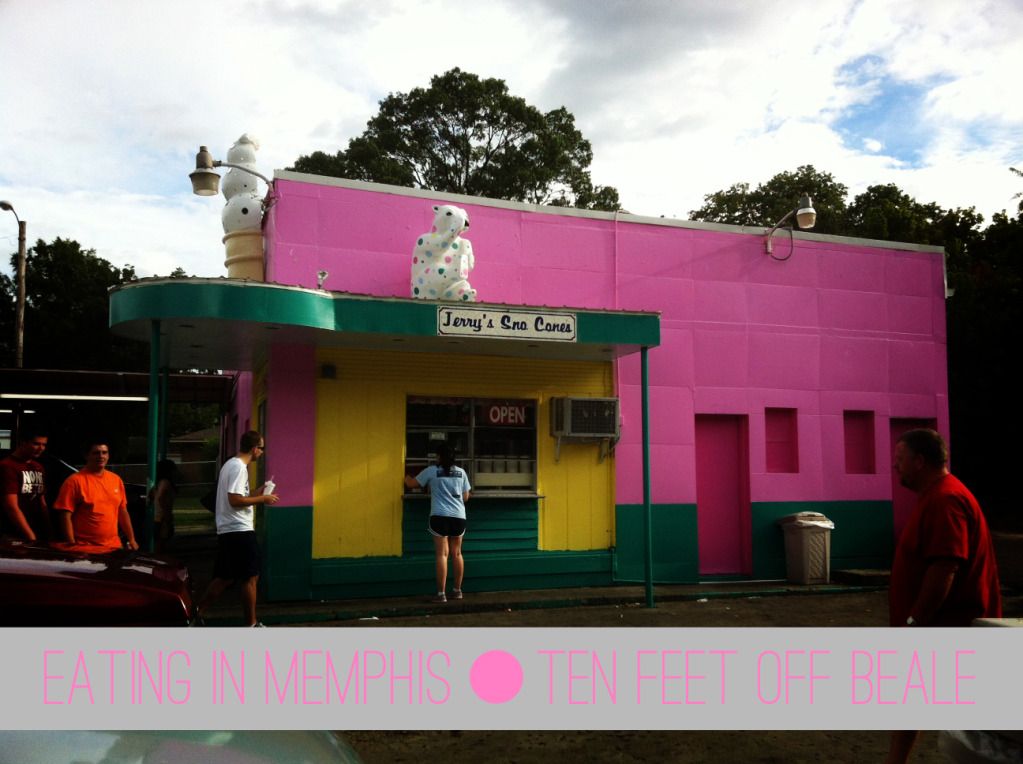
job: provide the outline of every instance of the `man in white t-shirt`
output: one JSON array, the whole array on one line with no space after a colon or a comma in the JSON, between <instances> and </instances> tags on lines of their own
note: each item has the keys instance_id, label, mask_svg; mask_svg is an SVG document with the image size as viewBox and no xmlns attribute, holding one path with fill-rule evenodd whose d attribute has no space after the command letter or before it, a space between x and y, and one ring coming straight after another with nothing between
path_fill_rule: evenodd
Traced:
<instances>
[{"instance_id":1,"label":"man in white t-shirt","mask_svg":"<svg viewBox=\"0 0 1023 764\"><path fill-rule=\"evenodd\" d=\"M253 522L253 506L257 504L275 504L280 498L274 493L264 494L262 485L255 495L250 495L248 480L248 465L265 453L265 442L258 431L248 431L241 437L239 453L224 464L219 475L216 497L215 515L217 531L217 554L214 569L214 577L197 609L200 615L210 603L220 596L227 587L236 581L240 583L243 619L247 626L263 626L256 618L257 586L261 562L260 553Z\"/></svg>"}]
</instances>

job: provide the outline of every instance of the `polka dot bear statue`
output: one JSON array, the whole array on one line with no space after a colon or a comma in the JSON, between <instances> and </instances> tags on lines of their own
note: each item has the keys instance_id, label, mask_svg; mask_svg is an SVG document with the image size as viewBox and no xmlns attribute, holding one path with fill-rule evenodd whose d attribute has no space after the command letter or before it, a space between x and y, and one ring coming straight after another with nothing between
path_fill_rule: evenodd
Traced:
<instances>
[{"instance_id":1,"label":"polka dot bear statue","mask_svg":"<svg viewBox=\"0 0 1023 764\"><path fill-rule=\"evenodd\" d=\"M467 279L469 272L474 266L474 257L471 243L458 235L469 227L468 215L463 209L450 205L432 206L435 214L433 230L418 237L413 253L411 273L411 294L412 298L475 302L477 293L470 285Z\"/></svg>"}]
</instances>

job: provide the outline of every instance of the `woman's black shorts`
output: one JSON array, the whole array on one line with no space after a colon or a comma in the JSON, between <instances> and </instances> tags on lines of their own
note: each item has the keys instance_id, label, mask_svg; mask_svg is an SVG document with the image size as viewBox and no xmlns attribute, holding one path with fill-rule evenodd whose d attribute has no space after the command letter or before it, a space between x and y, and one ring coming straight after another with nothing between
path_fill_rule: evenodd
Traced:
<instances>
[{"instance_id":1,"label":"woman's black shorts","mask_svg":"<svg viewBox=\"0 0 1023 764\"><path fill-rule=\"evenodd\" d=\"M261 560L256 531L241 531L221 534L217 535L217 554L214 569L214 577L227 580L237 580L248 579L259 575L261 567Z\"/></svg>"},{"instance_id":2,"label":"woman's black shorts","mask_svg":"<svg viewBox=\"0 0 1023 764\"><path fill-rule=\"evenodd\" d=\"M431 515L429 519L429 524L428 529L432 535L442 537L460 537L464 535L466 527L466 519L460 518L437 515Z\"/></svg>"}]
</instances>

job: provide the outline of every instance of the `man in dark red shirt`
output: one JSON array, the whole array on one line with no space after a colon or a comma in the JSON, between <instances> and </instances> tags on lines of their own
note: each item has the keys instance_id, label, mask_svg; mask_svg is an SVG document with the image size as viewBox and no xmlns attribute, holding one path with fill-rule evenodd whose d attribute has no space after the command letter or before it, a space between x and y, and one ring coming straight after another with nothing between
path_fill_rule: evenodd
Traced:
<instances>
[{"instance_id":1,"label":"man in dark red shirt","mask_svg":"<svg viewBox=\"0 0 1023 764\"><path fill-rule=\"evenodd\" d=\"M0 462L0 528L4 535L10 535L30 541L50 539L50 523L45 496L44 467L37 461L46 448L49 438L39 430L24 427L20 429L18 445L11 454Z\"/></svg>"},{"instance_id":2,"label":"man in dark red shirt","mask_svg":"<svg viewBox=\"0 0 1023 764\"><path fill-rule=\"evenodd\" d=\"M918 499L912 514L898 541L891 573L889 596L891 626L909 627L932 626L970 626L975 617L1002 617L1001 600L994 548L985 518L974 496L947 468L948 450L943 438L934 430L916 429L902 434L896 445L893 465L903 485L917 493ZM906 762L916 738L916 731L894 732L887 762Z\"/></svg>"},{"instance_id":3,"label":"man in dark red shirt","mask_svg":"<svg viewBox=\"0 0 1023 764\"><path fill-rule=\"evenodd\" d=\"M1001 617L1001 601L994 549L986 521L974 496L947 468L948 450L941 436L932 430L913 430L904 434L896 444L894 465L902 484L919 494L917 504L898 542L892 569L889 593L891 624L895 626L969 626L976 617Z\"/></svg>"}]
</instances>

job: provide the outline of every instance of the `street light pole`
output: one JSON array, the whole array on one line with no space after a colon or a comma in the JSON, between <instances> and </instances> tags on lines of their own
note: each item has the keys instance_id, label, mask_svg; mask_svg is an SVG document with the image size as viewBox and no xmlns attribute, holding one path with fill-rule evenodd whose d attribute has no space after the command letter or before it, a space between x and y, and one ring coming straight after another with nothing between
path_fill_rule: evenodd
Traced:
<instances>
[{"instance_id":1,"label":"street light pole","mask_svg":"<svg viewBox=\"0 0 1023 764\"><path fill-rule=\"evenodd\" d=\"M16 315L16 341L15 368L23 368L24 334L24 320L26 296L26 222L20 219L9 201L0 201L0 209L12 212L18 223L18 250L16 270L17 286Z\"/></svg>"},{"instance_id":2,"label":"street light pole","mask_svg":"<svg viewBox=\"0 0 1023 764\"><path fill-rule=\"evenodd\" d=\"M18 241L17 274L16 332L16 345L15 368L23 368L24 342L24 326L26 295L26 222L19 219L18 224L19 228Z\"/></svg>"}]
</instances>

